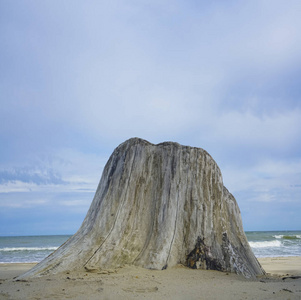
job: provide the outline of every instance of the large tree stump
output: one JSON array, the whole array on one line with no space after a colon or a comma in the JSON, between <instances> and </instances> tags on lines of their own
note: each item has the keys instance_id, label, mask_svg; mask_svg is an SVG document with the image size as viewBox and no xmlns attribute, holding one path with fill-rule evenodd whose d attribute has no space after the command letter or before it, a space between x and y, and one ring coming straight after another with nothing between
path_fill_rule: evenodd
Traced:
<instances>
[{"instance_id":1,"label":"large tree stump","mask_svg":"<svg viewBox=\"0 0 301 300\"><path fill-rule=\"evenodd\" d=\"M79 230L62 246L32 269L19 277L21 278L74 270L96 270L114 268L129 264L151 269L162 269L180 264L193 268L197 268L233 272L249 277L265 274L252 251L244 233L239 209L235 199L224 186L220 169L210 155L204 149L184 146L169 141L156 145L141 139L133 138L123 143L115 149L105 167L91 206Z\"/></svg>"}]
</instances>

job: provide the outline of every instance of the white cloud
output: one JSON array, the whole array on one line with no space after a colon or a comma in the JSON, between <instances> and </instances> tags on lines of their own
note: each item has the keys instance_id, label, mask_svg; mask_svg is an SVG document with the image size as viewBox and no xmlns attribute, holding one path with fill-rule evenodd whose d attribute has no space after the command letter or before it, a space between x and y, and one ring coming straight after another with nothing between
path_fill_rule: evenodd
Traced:
<instances>
[{"instance_id":1,"label":"white cloud","mask_svg":"<svg viewBox=\"0 0 301 300\"><path fill-rule=\"evenodd\" d=\"M272 152L277 152L277 150L286 148L293 144L299 140L301 124L301 110L290 111L281 113L277 113L273 115L259 116L249 112L241 113L237 111L233 111L222 114L216 124L217 136L224 137L224 141L225 143L229 142L236 146L240 144L248 145L253 148L267 148Z\"/></svg>"},{"instance_id":2,"label":"white cloud","mask_svg":"<svg viewBox=\"0 0 301 300\"><path fill-rule=\"evenodd\" d=\"M6 200L5 197L4 198L2 194L1 198L0 205L3 209L8 208L22 208L35 207L49 205L49 200L45 199L38 198L36 199L29 199L31 200L25 199L20 198L20 196L13 199ZM22 191L17 191L21 193ZM24 192L27 192L26 189Z\"/></svg>"},{"instance_id":3,"label":"white cloud","mask_svg":"<svg viewBox=\"0 0 301 300\"><path fill-rule=\"evenodd\" d=\"M265 159L257 162L257 164L247 168L236 166L237 167L230 166L222 170L225 184L234 195L236 194L244 197L244 201L251 203L252 202L273 202L274 204L279 203L299 203L301 194L301 190L300 186L301 180L301 160L299 159L290 161L284 160L280 161L280 160Z\"/></svg>"}]
</instances>

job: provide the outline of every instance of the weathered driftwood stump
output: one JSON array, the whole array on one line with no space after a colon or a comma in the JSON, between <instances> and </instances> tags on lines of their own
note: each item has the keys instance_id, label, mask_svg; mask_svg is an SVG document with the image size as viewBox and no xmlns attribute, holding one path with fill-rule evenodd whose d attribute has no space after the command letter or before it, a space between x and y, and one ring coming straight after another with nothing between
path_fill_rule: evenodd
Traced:
<instances>
[{"instance_id":1,"label":"weathered driftwood stump","mask_svg":"<svg viewBox=\"0 0 301 300\"><path fill-rule=\"evenodd\" d=\"M79 230L62 246L32 269L20 277L21 278L74 270L95 270L113 268L127 264L131 264L151 269L162 269L180 264L193 268L197 268L233 272L249 277L264 274L248 243L243 230L240 212L235 199L224 186L220 169L210 155L202 149L180 145L171 141L155 145L141 139L134 138L125 142L116 148L105 167L91 206Z\"/></svg>"}]
</instances>

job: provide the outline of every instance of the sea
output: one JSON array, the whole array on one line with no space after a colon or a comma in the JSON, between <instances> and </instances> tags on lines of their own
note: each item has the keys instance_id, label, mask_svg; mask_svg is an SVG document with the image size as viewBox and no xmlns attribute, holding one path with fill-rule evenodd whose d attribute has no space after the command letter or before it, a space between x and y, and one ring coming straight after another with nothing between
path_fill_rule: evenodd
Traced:
<instances>
[{"instance_id":1,"label":"sea","mask_svg":"<svg viewBox=\"0 0 301 300\"><path fill-rule=\"evenodd\" d=\"M48 256L68 239L72 235L48 235L46 236L10 236L0 237L0 263L34 263L39 262ZM301 231L247 231L246 235L250 245L256 257L276 257L301 256Z\"/></svg>"}]
</instances>

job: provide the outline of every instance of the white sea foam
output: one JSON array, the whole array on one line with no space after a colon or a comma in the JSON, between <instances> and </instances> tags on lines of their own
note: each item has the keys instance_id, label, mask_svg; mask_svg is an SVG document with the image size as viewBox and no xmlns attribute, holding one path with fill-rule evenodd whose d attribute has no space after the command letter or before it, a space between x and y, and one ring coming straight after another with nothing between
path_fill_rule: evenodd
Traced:
<instances>
[{"instance_id":1,"label":"white sea foam","mask_svg":"<svg viewBox=\"0 0 301 300\"><path fill-rule=\"evenodd\" d=\"M279 239L293 239L291 240L296 239L301 239L301 235L273 235L274 238Z\"/></svg>"},{"instance_id":2,"label":"white sea foam","mask_svg":"<svg viewBox=\"0 0 301 300\"><path fill-rule=\"evenodd\" d=\"M3 248L0 248L0 251L5 252L22 251L53 251L57 249L59 247L14 247L12 248L7 247Z\"/></svg>"},{"instance_id":3,"label":"white sea foam","mask_svg":"<svg viewBox=\"0 0 301 300\"><path fill-rule=\"evenodd\" d=\"M281 241L277 240L273 240L275 241L270 241L254 242L249 242L250 246L253 248L261 248L274 247L272 248L277 247L281 247L282 245Z\"/></svg>"}]
</instances>

